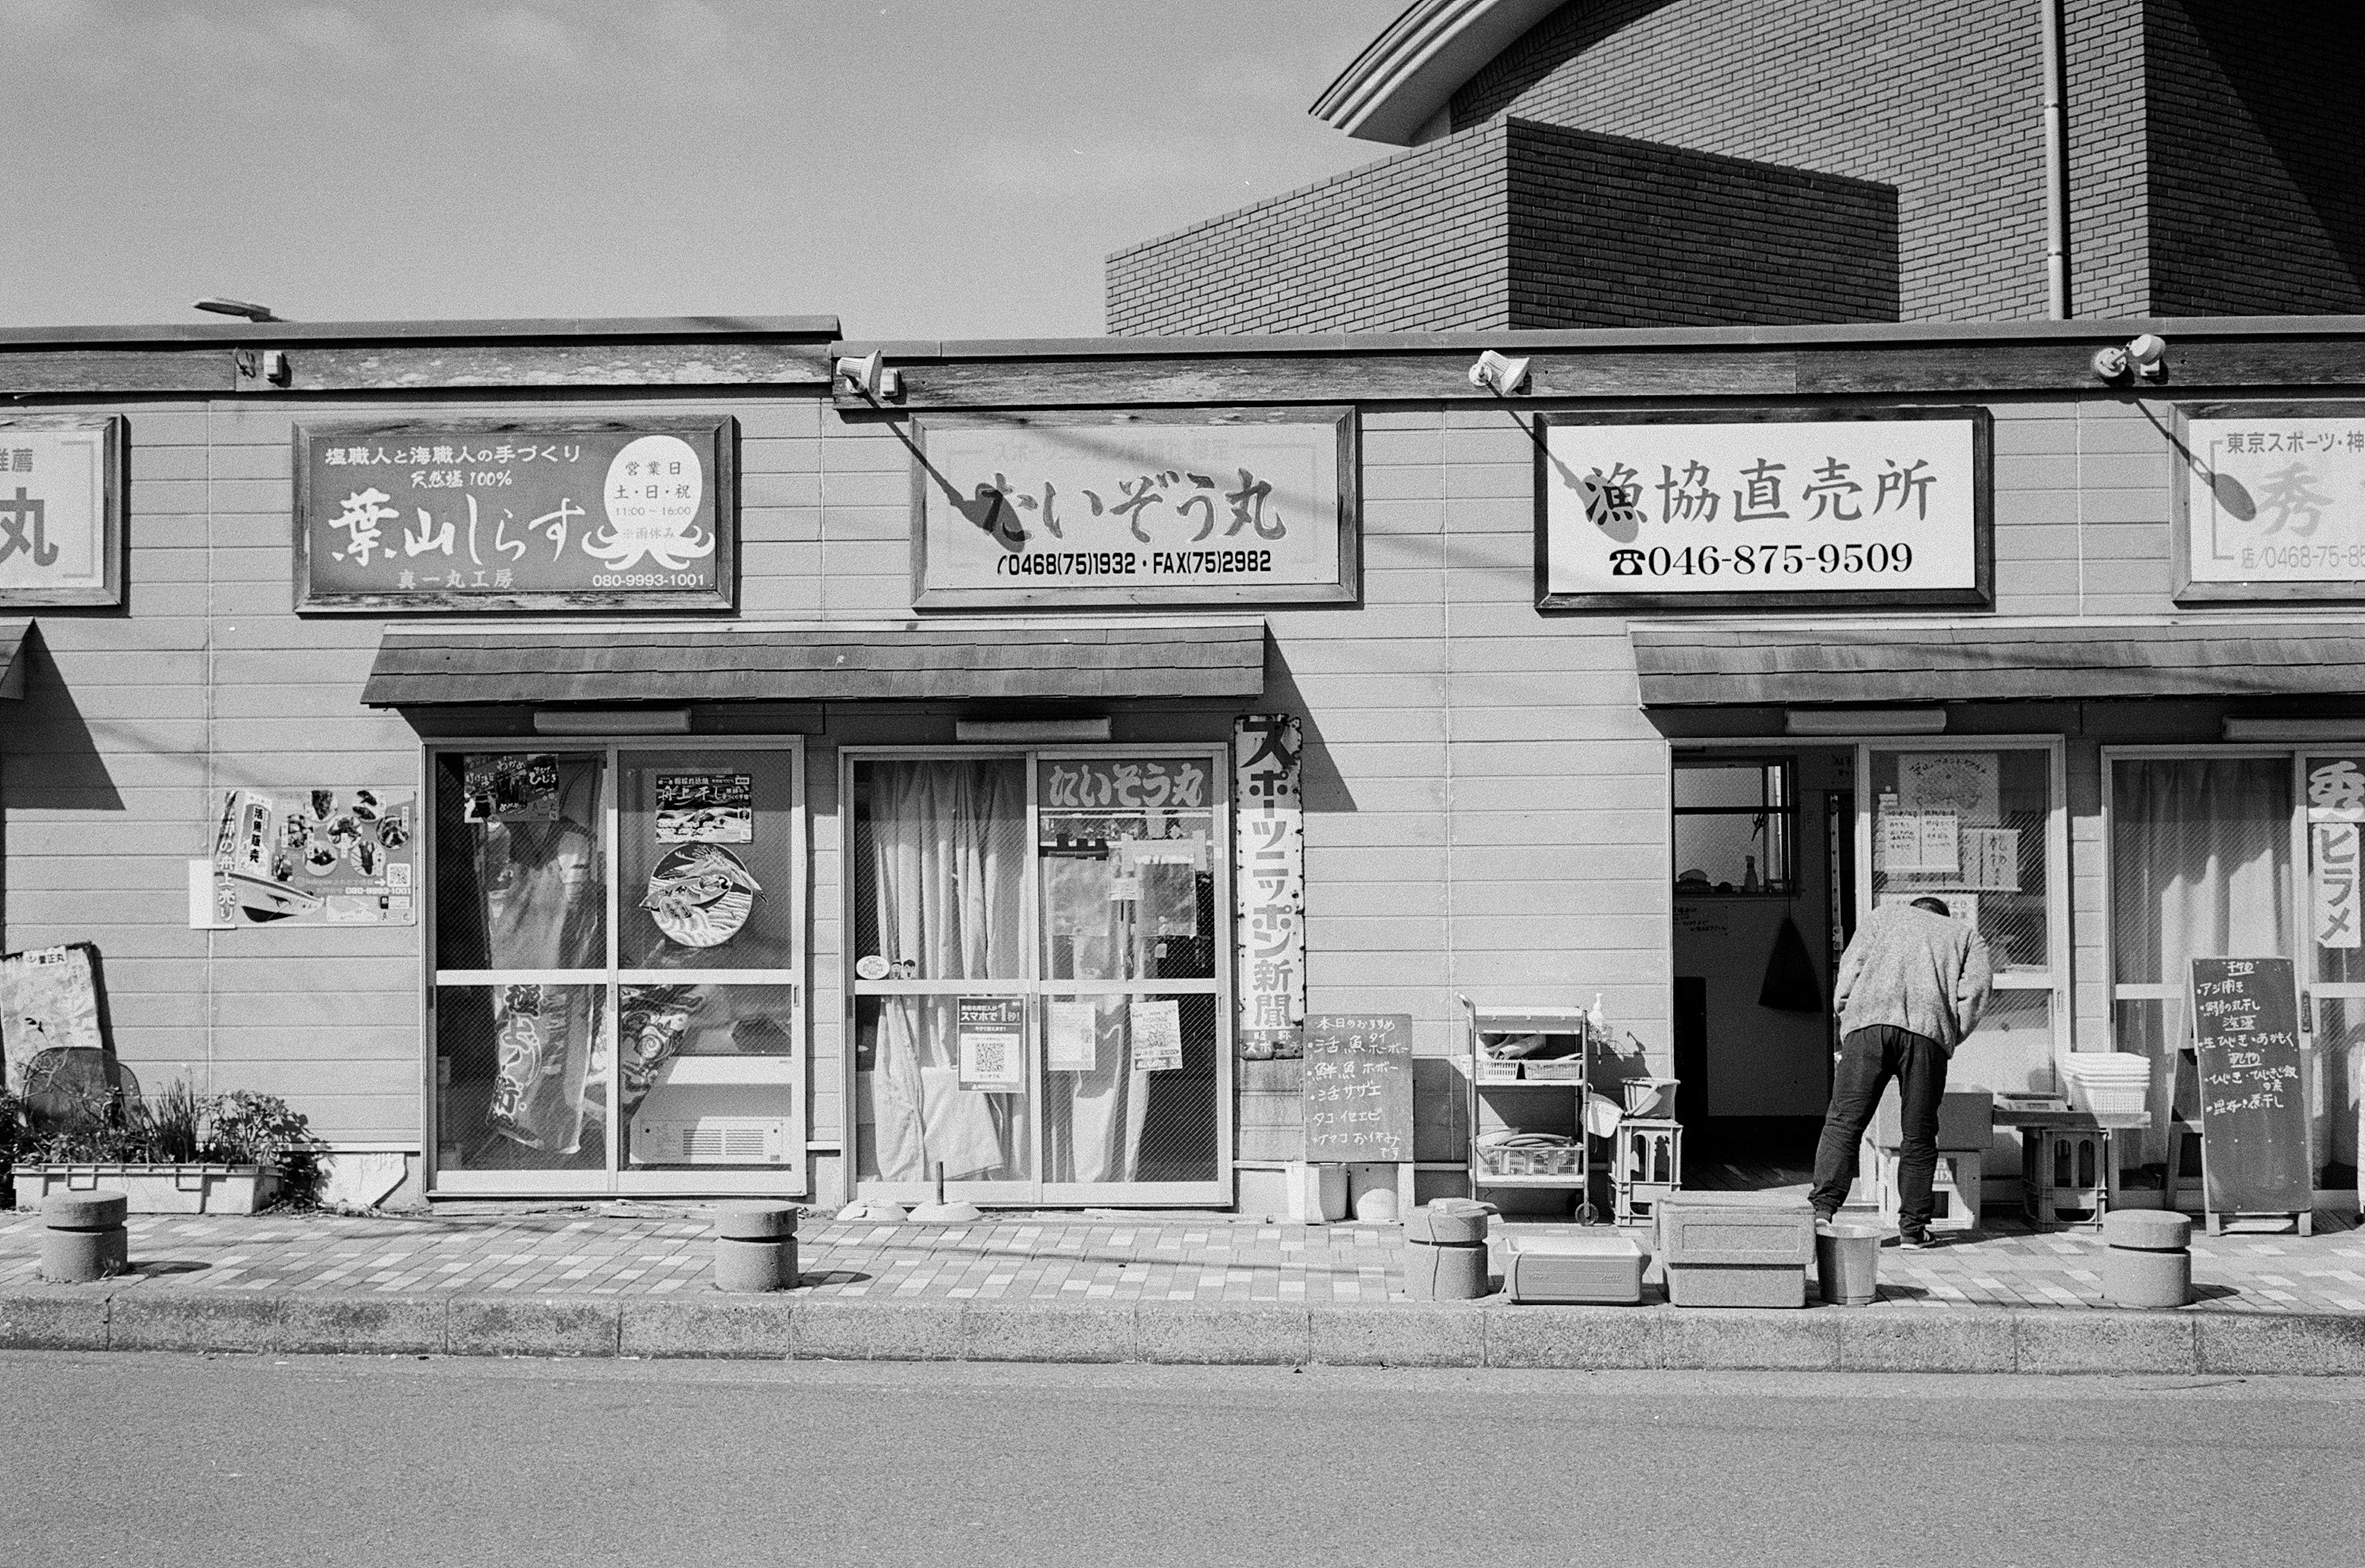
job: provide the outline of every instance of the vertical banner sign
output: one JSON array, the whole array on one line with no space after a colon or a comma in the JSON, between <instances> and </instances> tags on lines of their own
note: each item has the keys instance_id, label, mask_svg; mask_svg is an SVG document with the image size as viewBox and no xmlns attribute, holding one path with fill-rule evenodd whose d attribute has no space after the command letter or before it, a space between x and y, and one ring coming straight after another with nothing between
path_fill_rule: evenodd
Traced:
<instances>
[{"instance_id":1,"label":"vertical banner sign","mask_svg":"<svg viewBox=\"0 0 2365 1568\"><path fill-rule=\"evenodd\" d=\"M1023 999L1005 997L958 997L956 1025L958 1053L958 1082L959 1090L994 1093L1022 1093L1025 1087L1023 1052L1025 1005Z\"/></svg>"},{"instance_id":2,"label":"vertical banner sign","mask_svg":"<svg viewBox=\"0 0 2365 1568\"><path fill-rule=\"evenodd\" d=\"M1409 1015L1324 1015L1309 1019L1304 1034L1304 1069L1301 1092L1306 1138L1305 1156L1308 1162L1401 1162L1412 1159L1412 1051Z\"/></svg>"},{"instance_id":3,"label":"vertical banner sign","mask_svg":"<svg viewBox=\"0 0 2365 1568\"><path fill-rule=\"evenodd\" d=\"M1301 760L1303 735L1299 719L1285 714L1245 715L1235 722L1237 823L1238 1029L1241 1056L1256 1059L1299 1057L1306 1003L1305 915L1305 847Z\"/></svg>"},{"instance_id":4,"label":"vertical banner sign","mask_svg":"<svg viewBox=\"0 0 2365 1568\"><path fill-rule=\"evenodd\" d=\"M2365 823L2365 773L2353 758L2307 758L2307 781L2314 945L2322 949L2354 949L2360 946L2359 823Z\"/></svg>"},{"instance_id":5,"label":"vertical banner sign","mask_svg":"<svg viewBox=\"0 0 2365 1568\"><path fill-rule=\"evenodd\" d=\"M2206 1208L2213 1215L2306 1213L2311 1206L2313 1180L2298 1034L2292 961L2285 958L2191 959L2191 1004L2199 1070Z\"/></svg>"},{"instance_id":6,"label":"vertical banner sign","mask_svg":"<svg viewBox=\"0 0 2365 1568\"><path fill-rule=\"evenodd\" d=\"M124 420L118 417L92 419L49 416L0 417L0 606L113 605L122 603Z\"/></svg>"}]
</instances>

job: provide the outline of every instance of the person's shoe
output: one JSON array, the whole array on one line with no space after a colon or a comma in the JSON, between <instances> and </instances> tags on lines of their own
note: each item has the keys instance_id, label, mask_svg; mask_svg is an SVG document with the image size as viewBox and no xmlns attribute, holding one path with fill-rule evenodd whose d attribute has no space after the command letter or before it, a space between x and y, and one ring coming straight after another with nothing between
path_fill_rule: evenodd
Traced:
<instances>
[{"instance_id":1,"label":"person's shoe","mask_svg":"<svg viewBox=\"0 0 2365 1568\"><path fill-rule=\"evenodd\" d=\"M1901 1249L1918 1251L1933 1249L1938 1244L1927 1228L1900 1230L1898 1244Z\"/></svg>"},{"instance_id":2,"label":"person's shoe","mask_svg":"<svg viewBox=\"0 0 2365 1568\"><path fill-rule=\"evenodd\" d=\"M1813 1210L1813 1222L1819 1231L1835 1222L1837 1210L1826 1210L1819 1207Z\"/></svg>"}]
</instances>

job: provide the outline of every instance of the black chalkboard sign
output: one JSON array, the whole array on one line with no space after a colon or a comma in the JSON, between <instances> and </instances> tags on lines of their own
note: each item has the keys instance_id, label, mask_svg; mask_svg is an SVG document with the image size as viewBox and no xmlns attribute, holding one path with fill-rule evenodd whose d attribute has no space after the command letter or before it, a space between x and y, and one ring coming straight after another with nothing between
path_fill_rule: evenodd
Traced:
<instances>
[{"instance_id":1,"label":"black chalkboard sign","mask_svg":"<svg viewBox=\"0 0 2365 1568\"><path fill-rule=\"evenodd\" d=\"M2308 1213L2312 1184L2292 960L2279 958L2217 958L2191 959L2191 1000L2199 1070L2199 1105L2202 1127L2205 1205L2211 1215Z\"/></svg>"},{"instance_id":2,"label":"black chalkboard sign","mask_svg":"<svg viewBox=\"0 0 2365 1568\"><path fill-rule=\"evenodd\" d=\"M1409 1015L1308 1014L1305 1024L1302 1088L1306 1160L1319 1163L1399 1162L1412 1159L1413 1125L1412 1053Z\"/></svg>"}]
</instances>

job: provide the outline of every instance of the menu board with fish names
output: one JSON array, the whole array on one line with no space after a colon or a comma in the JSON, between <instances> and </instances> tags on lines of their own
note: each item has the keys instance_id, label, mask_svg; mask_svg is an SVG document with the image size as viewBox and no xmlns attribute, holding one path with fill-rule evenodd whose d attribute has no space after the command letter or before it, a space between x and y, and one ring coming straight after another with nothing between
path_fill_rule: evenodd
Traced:
<instances>
[{"instance_id":1,"label":"menu board with fish names","mask_svg":"<svg viewBox=\"0 0 2365 1568\"><path fill-rule=\"evenodd\" d=\"M1308 1014L1304 1031L1302 1092L1306 1160L1317 1163L1395 1162L1413 1159L1413 1114L1411 1017L1404 1014L1373 1015Z\"/></svg>"},{"instance_id":2,"label":"menu board with fish names","mask_svg":"<svg viewBox=\"0 0 2365 1568\"><path fill-rule=\"evenodd\" d=\"M2191 960L2191 1003L2198 1060L2206 1209L2213 1215L2308 1213L2312 1204L2312 1180L2292 964L2287 958L2197 958Z\"/></svg>"}]
</instances>

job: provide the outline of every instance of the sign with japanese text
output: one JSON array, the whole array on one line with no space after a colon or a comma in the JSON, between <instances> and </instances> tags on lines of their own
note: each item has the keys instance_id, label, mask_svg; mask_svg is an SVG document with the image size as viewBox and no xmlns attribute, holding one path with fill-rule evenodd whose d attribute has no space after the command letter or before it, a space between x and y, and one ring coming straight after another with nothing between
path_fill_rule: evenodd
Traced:
<instances>
[{"instance_id":1,"label":"sign with japanese text","mask_svg":"<svg viewBox=\"0 0 2365 1568\"><path fill-rule=\"evenodd\" d=\"M296 430L296 608L300 611L510 610L522 609L729 609L734 604L736 513L733 420L653 416L633 420L303 424Z\"/></svg>"},{"instance_id":2,"label":"sign with japanese text","mask_svg":"<svg viewBox=\"0 0 2365 1568\"><path fill-rule=\"evenodd\" d=\"M1307 995L1305 935L1306 864L1301 759L1304 735L1299 719L1286 714L1243 715L1235 721L1237 966L1237 1030L1241 1056L1258 1059L1299 1056Z\"/></svg>"},{"instance_id":3,"label":"sign with japanese text","mask_svg":"<svg viewBox=\"0 0 2365 1568\"><path fill-rule=\"evenodd\" d=\"M1164 409L1149 416L1087 411L992 415L928 415L911 420L913 475L914 605L920 608L1342 601L1357 598L1356 424L1351 409Z\"/></svg>"},{"instance_id":4,"label":"sign with japanese text","mask_svg":"<svg viewBox=\"0 0 2365 1568\"><path fill-rule=\"evenodd\" d=\"M1712 420L1679 413L1541 415L1537 463L1539 607L1549 609L1695 609L1884 605L1989 605L1992 602L1989 420L1979 409L1897 409L1850 414L1770 409Z\"/></svg>"},{"instance_id":5,"label":"sign with japanese text","mask_svg":"<svg viewBox=\"0 0 2365 1568\"><path fill-rule=\"evenodd\" d=\"M2365 771L2355 757L2308 756L2305 761L2313 939L2317 948L2355 949L2364 946L2365 896L2360 890L2360 824L2365 824Z\"/></svg>"},{"instance_id":6,"label":"sign with japanese text","mask_svg":"<svg viewBox=\"0 0 2365 1568\"><path fill-rule=\"evenodd\" d=\"M958 1062L957 1081L959 1091L996 1093L1023 1093L1025 1090L1024 1038L1026 1004L1023 999L1009 997L960 997L957 999L956 1033Z\"/></svg>"},{"instance_id":7,"label":"sign with japanese text","mask_svg":"<svg viewBox=\"0 0 2365 1568\"><path fill-rule=\"evenodd\" d=\"M0 606L116 605L122 602L124 473L127 458L126 421L118 417L0 416Z\"/></svg>"},{"instance_id":8,"label":"sign with japanese text","mask_svg":"<svg viewBox=\"0 0 2365 1568\"><path fill-rule=\"evenodd\" d=\"M2258 403L2180 406L2173 476L2178 600L2365 599L2365 404Z\"/></svg>"},{"instance_id":9,"label":"sign with japanese text","mask_svg":"<svg viewBox=\"0 0 2365 1568\"><path fill-rule=\"evenodd\" d=\"M1304 1069L1300 1085L1307 1162L1401 1162L1413 1159L1413 1105L1411 1023L1410 1015L1320 1015L1307 1019L1304 1036Z\"/></svg>"},{"instance_id":10,"label":"sign with japanese text","mask_svg":"<svg viewBox=\"0 0 2365 1568\"><path fill-rule=\"evenodd\" d=\"M2311 1207L2312 1181L2292 965L2287 958L2198 958L2191 959L2191 1002L2198 1065L2206 1207L2212 1214L2304 1213Z\"/></svg>"},{"instance_id":11,"label":"sign with japanese text","mask_svg":"<svg viewBox=\"0 0 2365 1568\"><path fill-rule=\"evenodd\" d=\"M225 792L214 847L214 921L217 925L413 924L417 917L416 862L417 792L408 788L231 790Z\"/></svg>"}]
</instances>

